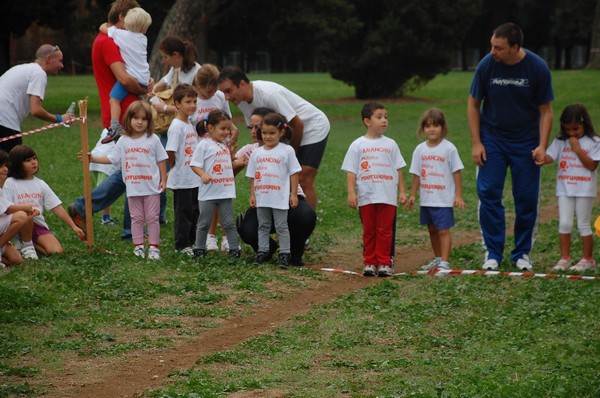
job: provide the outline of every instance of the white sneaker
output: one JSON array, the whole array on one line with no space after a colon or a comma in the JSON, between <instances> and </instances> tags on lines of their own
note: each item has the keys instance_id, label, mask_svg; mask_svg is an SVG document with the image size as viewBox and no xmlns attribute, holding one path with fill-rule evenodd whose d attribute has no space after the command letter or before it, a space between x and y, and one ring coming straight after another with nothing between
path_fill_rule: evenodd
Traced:
<instances>
[{"instance_id":1,"label":"white sneaker","mask_svg":"<svg viewBox=\"0 0 600 398\"><path fill-rule=\"evenodd\" d=\"M206 250L209 251L215 251L219 250L218 243L215 235L213 234L209 234L207 235L206 246Z\"/></svg>"},{"instance_id":2,"label":"white sneaker","mask_svg":"<svg viewBox=\"0 0 600 398\"><path fill-rule=\"evenodd\" d=\"M160 249L154 246L150 246L148 250L148 259L153 260L160 260Z\"/></svg>"},{"instance_id":3,"label":"white sneaker","mask_svg":"<svg viewBox=\"0 0 600 398\"><path fill-rule=\"evenodd\" d=\"M35 260L39 259L34 246L32 246L22 247L21 252L22 256L24 259L28 259Z\"/></svg>"},{"instance_id":4,"label":"white sneaker","mask_svg":"<svg viewBox=\"0 0 600 398\"><path fill-rule=\"evenodd\" d=\"M574 271L581 272L585 271L590 270L592 271L596 269L596 264L594 260L587 260L583 258L575 265L570 267L569 270Z\"/></svg>"},{"instance_id":5,"label":"white sneaker","mask_svg":"<svg viewBox=\"0 0 600 398\"><path fill-rule=\"evenodd\" d=\"M482 266L482 269L485 270L495 271L497 270L499 265L498 264L497 260L493 259L487 259Z\"/></svg>"},{"instance_id":6,"label":"white sneaker","mask_svg":"<svg viewBox=\"0 0 600 398\"><path fill-rule=\"evenodd\" d=\"M561 258L555 265L552 269L552 271L565 271L569 269L573 264L572 263L569 259L563 258Z\"/></svg>"},{"instance_id":7,"label":"white sneaker","mask_svg":"<svg viewBox=\"0 0 600 398\"><path fill-rule=\"evenodd\" d=\"M377 272L376 267L373 265L367 265L364 267L363 274L365 276L375 276Z\"/></svg>"},{"instance_id":8,"label":"white sneaker","mask_svg":"<svg viewBox=\"0 0 600 398\"><path fill-rule=\"evenodd\" d=\"M193 247L186 247L178 251L180 253L187 256L192 257L193 255Z\"/></svg>"},{"instance_id":9,"label":"white sneaker","mask_svg":"<svg viewBox=\"0 0 600 398\"><path fill-rule=\"evenodd\" d=\"M221 242L220 250L223 251L229 251L230 247L229 246L228 240L226 236L223 236Z\"/></svg>"},{"instance_id":10,"label":"white sneaker","mask_svg":"<svg viewBox=\"0 0 600 398\"><path fill-rule=\"evenodd\" d=\"M441 258L437 257L435 258L426 264L421 267L421 270L426 270L426 271L439 269L438 268L438 267L441 261Z\"/></svg>"},{"instance_id":11,"label":"white sneaker","mask_svg":"<svg viewBox=\"0 0 600 398\"><path fill-rule=\"evenodd\" d=\"M144 246L142 245L136 245L133 252L135 256L142 257L140 258L145 258L145 253Z\"/></svg>"},{"instance_id":12,"label":"white sneaker","mask_svg":"<svg viewBox=\"0 0 600 398\"><path fill-rule=\"evenodd\" d=\"M516 261L516 267L523 272L527 272L531 271L533 267L530 259L528 255L524 254L523 256Z\"/></svg>"},{"instance_id":13,"label":"white sneaker","mask_svg":"<svg viewBox=\"0 0 600 398\"><path fill-rule=\"evenodd\" d=\"M437 268L439 270L451 270L450 264L448 262L444 261L440 261Z\"/></svg>"}]
</instances>

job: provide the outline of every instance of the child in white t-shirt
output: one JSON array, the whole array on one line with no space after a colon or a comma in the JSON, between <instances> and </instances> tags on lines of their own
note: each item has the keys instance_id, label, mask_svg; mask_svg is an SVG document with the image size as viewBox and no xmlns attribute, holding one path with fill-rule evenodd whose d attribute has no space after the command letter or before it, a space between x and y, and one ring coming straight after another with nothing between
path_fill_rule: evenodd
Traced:
<instances>
[{"instance_id":1,"label":"child in white t-shirt","mask_svg":"<svg viewBox=\"0 0 600 398\"><path fill-rule=\"evenodd\" d=\"M136 7L129 10L124 19L124 29L119 29L115 26L110 26L106 23L100 26L100 31L112 38L119 48L125 64L125 68L128 74L134 77L142 87L146 87L150 81L150 69L147 60L147 38L145 35L153 20L148 12L139 7ZM120 124L121 108L121 101L128 95L128 91L122 84L117 81L110 93L110 108L111 120L108 134L103 143L109 142L117 138L121 133L123 128Z\"/></svg>"},{"instance_id":2,"label":"child in white t-shirt","mask_svg":"<svg viewBox=\"0 0 600 398\"><path fill-rule=\"evenodd\" d=\"M37 261L38 257L32 240L33 228L33 217L40 213L30 205L16 205L8 200L4 195L3 188L8 175L9 154L5 151L0 149L0 256L1 254L0 268L10 265L17 265L22 263L24 258ZM19 235L21 253L9 242L15 235Z\"/></svg>"},{"instance_id":3,"label":"child in white t-shirt","mask_svg":"<svg viewBox=\"0 0 600 398\"><path fill-rule=\"evenodd\" d=\"M600 160L600 137L596 134L589 114L586 108L580 104L573 104L566 107L563 111L560 118L560 131L546 152L545 165L557 161L558 165L556 188L556 194L558 198L559 216L559 237L561 257L554 267L553 271L561 271L570 270L579 272L596 269L596 263L593 257L593 235L591 227L591 214L594 200L597 195L597 167ZM573 217L576 213L577 223L582 242L583 256L577 264L573 265L570 258L571 242L571 234L573 227Z\"/></svg>"},{"instance_id":4,"label":"child in white t-shirt","mask_svg":"<svg viewBox=\"0 0 600 398\"><path fill-rule=\"evenodd\" d=\"M256 256L255 263L260 264L268 261L271 255L269 238L272 220L279 238L280 251L278 264L283 269L289 268L291 258L291 245L288 224L288 209L297 207L298 203L297 191L299 182L299 173L301 169L294 150L290 145L281 142L286 136L291 138L293 133L284 117L277 113L271 113L264 116L261 126L261 130L263 145L253 150L250 156L246 173L246 177L250 178L250 207L257 207L258 229L258 251Z\"/></svg>"},{"instance_id":5,"label":"child in white t-shirt","mask_svg":"<svg viewBox=\"0 0 600 398\"><path fill-rule=\"evenodd\" d=\"M370 102L363 106L361 113L362 120L367 128L366 134L352 142L345 156L341 169L347 173L348 206L353 209L358 208L363 228L363 250L364 266L363 275L384 277L393 275L393 267L395 232L395 224L398 201L403 204L407 201L403 175L401 169L407 165L395 141L383 135L388 126L387 111L382 103Z\"/></svg>"},{"instance_id":6,"label":"child in white t-shirt","mask_svg":"<svg viewBox=\"0 0 600 398\"><path fill-rule=\"evenodd\" d=\"M191 169L191 159L199 140L196 130L189 119L196 112L197 94L194 88L188 84L180 84L173 91L174 104L177 110L176 115L168 130L168 138L166 148L170 170L166 186L173 191L175 248L179 252L189 256L193 256L193 246L196 240L197 219L199 214L198 205L198 188L201 183L200 177Z\"/></svg>"},{"instance_id":7,"label":"child in white t-shirt","mask_svg":"<svg viewBox=\"0 0 600 398\"><path fill-rule=\"evenodd\" d=\"M206 242L208 233L214 214L217 209L230 246L228 253L228 258L239 258L241 254L239 247L234 215L233 200L236 196L231 153L226 143L231 134L232 125L230 116L222 110L213 110L208 115L203 123L198 125L198 132L203 135L208 132L210 138L200 140L193 154L191 163L192 169L201 179L201 184L198 191L199 213L196 235L196 244L194 251L194 258L202 258L206 256Z\"/></svg>"},{"instance_id":8,"label":"child in white t-shirt","mask_svg":"<svg viewBox=\"0 0 600 398\"><path fill-rule=\"evenodd\" d=\"M62 246L47 224L43 215L43 209L50 210L74 231L81 241L85 239L85 233L73 221L61 204L61 200L44 181L35 176L39 170L39 164L36 152L28 145L18 145L12 149L9 155L9 177L4 184L3 191L9 201L17 205L30 206L37 211L33 221L33 234L32 239L37 252L45 255L58 254L63 252ZM23 236L23 241L27 238Z\"/></svg>"},{"instance_id":9,"label":"child in white t-shirt","mask_svg":"<svg viewBox=\"0 0 600 398\"><path fill-rule=\"evenodd\" d=\"M153 124L151 106L142 101L134 101L125 112L123 136L117 143L114 151L107 155L101 156L95 156L89 154L90 162L120 165L126 187L126 192L131 216L132 238L134 246L134 254L139 257L146 258L146 252L144 246L144 223L147 227L149 245L147 257L152 260L160 260L159 240L160 236L159 214L160 204L160 193L166 189L166 160L168 156L159 139L153 132Z\"/></svg>"},{"instance_id":10,"label":"child in white t-shirt","mask_svg":"<svg viewBox=\"0 0 600 398\"><path fill-rule=\"evenodd\" d=\"M409 172L413 175L410 197L407 202L407 208L412 209L415 203L418 189L420 197L420 225L427 225L435 258L421 268L424 270L450 270L449 259L451 251L451 239L450 228L454 226L454 218L453 207L464 208L465 204L462 195L462 178L460 170L464 168L456 147L445 138L448 133L448 128L443 111L433 108L428 110L422 115L417 134L426 136L427 140L417 146L413 153L411 164Z\"/></svg>"}]
</instances>

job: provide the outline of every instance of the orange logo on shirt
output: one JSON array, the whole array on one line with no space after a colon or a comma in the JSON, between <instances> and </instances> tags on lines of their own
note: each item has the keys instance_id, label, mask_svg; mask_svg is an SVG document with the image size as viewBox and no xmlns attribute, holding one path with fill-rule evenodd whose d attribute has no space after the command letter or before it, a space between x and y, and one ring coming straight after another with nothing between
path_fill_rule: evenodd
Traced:
<instances>
[{"instance_id":1,"label":"orange logo on shirt","mask_svg":"<svg viewBox=\"0 0 600 398\"><path fill-rule=\"evenodd\" d=\"M184 152L186 156L192 156L193 152L191 147L190 146L186 146Z\"/></svg>"},{"instance_id":2,"label":"orange logo on shirt","mask_svg":"<svg viewBox=\"0 0 600 398\"><path fill-rule=\"evenodd\" d=\"M421 171L421 176L422 178L426 178L427 177L427 173L426 169L423 168Z\"/></svg>"},{"instance_id":3,"label":"orange logo on shirt","mask_svg":"<svg viewBox=\"0 0 600 398\"><path fill-rule=\"evenodd\" d=\"M361 162L360 166L363 171L368 171L369 169L369 163L368 161L365 161Z\"/></svg>"},{"instance_id":4,"label":"orange logo on shirt","mask_svg":"<svg viewBox=\"0 0 600 398\"><path fill-rule=\"evenodd\" d=\"M223 169L222 165L220 164L215 164L213 167L213 172L218 173L222 173Z\"/></svg>"},{"instance_id":5,"label":"orange logo on shirt","mask_svg":"<svg viewBox=\"0 0 600 398\"><path fill-rule=\"evenodd\" d=\"M561 161L559 166L561 170L562 169L565 170L569 167L566 165L568 165L567 161L563 160L564 161Z\"/></svg>"},{"instance_id":6,"label":"orange logo on shirt","mask_svg":"<svg viewBox=\"0 0 600 398\"><path fill-rule=\"evenodd\" d=\"M261 174L258 170L257 172L256 170L254 179L257 180L261 180Z\"/></svg>"}]
</instances>

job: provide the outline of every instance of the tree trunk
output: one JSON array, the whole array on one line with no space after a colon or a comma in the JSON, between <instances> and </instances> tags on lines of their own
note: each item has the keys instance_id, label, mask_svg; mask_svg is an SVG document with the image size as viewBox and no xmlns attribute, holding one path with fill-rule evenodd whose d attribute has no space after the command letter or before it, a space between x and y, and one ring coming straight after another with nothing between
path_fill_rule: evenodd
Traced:
<instances>
[{"instance_id":1,"label":"tree trunk","mask_svg":"<svg viewBox=\"0 0 600 398\"><path fill-rule=\"evenodd\" d=\"M597 0L595 12L592 27L592 42L590 48L590 54L588 68L596 69L600 69L600 0Z\"/></svg>"},{"instance_id":2,"label":"tree trunk","mask_svg":"<svg viewBox=\"0 0 600 398\"><path fill-rule=\"evenodd\" d=\"M209 50L207 37L209 21L216 12L222 0L176 0L166 17L160 30L151 53L149 62L152 75L157 80L167 72L167 67L163 64L159 49L159 45L162 40L169 36L180 36L186 38L195 44L198 57L197 61L201 63L208 58L208 54Z\"/></svg>"}]
</instances>

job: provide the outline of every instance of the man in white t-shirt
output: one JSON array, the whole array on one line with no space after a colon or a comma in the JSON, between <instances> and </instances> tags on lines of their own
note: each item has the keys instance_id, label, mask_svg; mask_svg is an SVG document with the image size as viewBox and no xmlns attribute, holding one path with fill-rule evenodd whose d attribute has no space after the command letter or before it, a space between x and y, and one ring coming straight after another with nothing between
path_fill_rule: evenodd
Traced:
<instances>
[{"instance_id":1,"label":"man in white t-shirt","mask_svg":"<svg viewBox=\"0 0 600 398\"><path fill-rule=\"evenodd\" d=\"M56 75L63 67L63 54L59 47L48 44L44 44L37 49L35 62L15 66L4 73L0 78L0 128L0 139L20 133L22 120L30 114L38 118L52 123L65 121L75 115L69 114L53 114L44 109L42 102L44 98L48 75ZM22 138L16 138L8 141L0 142L0 148L8 152L16 145L22 144Z\"/></svg>"},{"instance_id":2,"label":"man in white t-shirt","mask_svg":"<svg viewBox=\"0 0 600 398\"><path fill-rule=\"evenodd\" d=\"M245 73L238 66L226 66L219 75L219 88L225 95L226 99L237 105L244 115L246 124L250 126L250 117L254 109L260 107L266 107L274 110L284 116L293 131L291 143L302 169L299 175L300 185L305 193L307 202L316 209L317 197L314 183L322 157L324 153L330 128L330 124L326 115L316 107L293 92L277 83L266 81L250 81Z\"/></svg>"}]
</instances>

